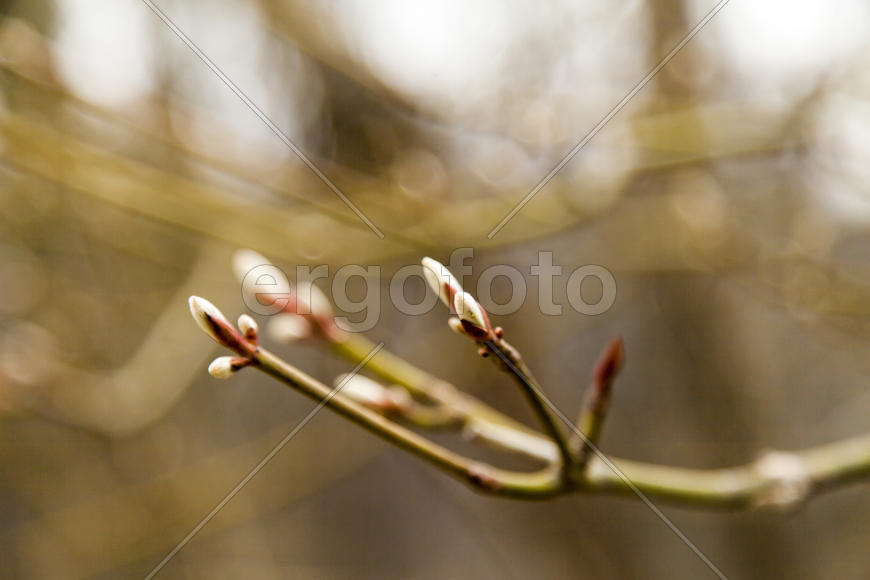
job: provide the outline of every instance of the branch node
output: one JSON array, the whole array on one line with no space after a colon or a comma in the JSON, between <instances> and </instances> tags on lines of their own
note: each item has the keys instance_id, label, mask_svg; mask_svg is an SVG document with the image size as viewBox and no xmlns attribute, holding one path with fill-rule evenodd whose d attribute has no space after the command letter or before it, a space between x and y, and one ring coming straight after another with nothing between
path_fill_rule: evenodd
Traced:
<instances>
[{"instance_id":1,"label":"branch node","mask_svg":"<svg viewBox=\"0 0 870 580\"><path fill-rule=\"evenodd\" d=\"M483 463L473 463L468 467L467 474L468 479L472 486L482 491L490 493L498 491L502 484L494 474L492 468Z\"/></svg>"},{"instance_id":2,"label":"branch node","mask_svg":"<svg viewBox=\"0 0 870 580\"><path fill-rule=\"evenodd\" d=\"M801 458L797 454L778 451L768 451L756 460L754 467L756 472L762 480L762 487L755 500L755 507L766 507L778 509L787 509L795 507L809 497L812 485L810 474Z\"/></svg>"}]
</instances>

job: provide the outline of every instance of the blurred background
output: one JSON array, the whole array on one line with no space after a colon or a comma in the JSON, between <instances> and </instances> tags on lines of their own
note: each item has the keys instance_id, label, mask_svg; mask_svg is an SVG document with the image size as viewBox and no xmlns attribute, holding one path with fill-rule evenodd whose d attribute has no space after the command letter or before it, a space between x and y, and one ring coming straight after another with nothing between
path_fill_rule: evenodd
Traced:
<instances>
[{"instance_id":1,"label":"blurred background","mask_svg":"<svg viewBox=\"0 0 870 580\"><path fill-rule=\"evenodd\" d=\"M228 0L159 2L161 8L385 233L381 241L141 2L109 0L4 0L0 7L0 558L3 578L143 578L314 404L254 371L218 383L204 369L220 350L197 329L187 314L186 296L205 295L233 318L245 309L229 258L238 247L258 250L292 273L295 265L381 265L383 316L370 337L495 405L531 422L517 390L446 328L443 310L413 318L389 306L386 279L426 254L445 262L454 247L475 247L475 273L492 264L512 264L527 275L543 250L568 272L583 264L601 264L614 274L619 289L615 306L600 316L540 314L534 291L518 313L498 318L559 406L573 416L601 346L613 335L624 336L628 354L602 444L608 454L703 469L750 461L766 448L798 449L866 431L870 414L868 338L870 334L870 6L860 0L731 2L494 238L485 235L716 4L712 1L460 2L390 3ZM706 578L714 575L646 506L633 500L578 495L535 504L484 498L324 410L160 572L166 578ZM735 578L866 578L870 572L870 486L858 485L822 496L795 513L716 513L663 505L664 511L727 576ZM315 345L280 345L265 343L325 383L353 366ZM556 303L567 304L562 277L556 280Z\"/></svg>"}]
</instances>

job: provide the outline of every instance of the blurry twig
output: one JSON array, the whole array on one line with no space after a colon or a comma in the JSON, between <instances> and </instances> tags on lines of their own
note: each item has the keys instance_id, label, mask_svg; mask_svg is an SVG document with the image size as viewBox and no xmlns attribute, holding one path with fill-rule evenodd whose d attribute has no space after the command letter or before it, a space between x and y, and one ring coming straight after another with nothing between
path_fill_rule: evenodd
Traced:
<instances>
[{"instance_id":1,"label":"blurry twig","mask_svg":"<svg viewBox=\"0 0 870 580\"><path fill-rule=\"evenodd\" d=\"M309 158L229 77L167 16L152 0L142 0L147 7L231 90L299 159L377 236L380 240L385 237L383 233L369 217L335 185L331 179L318 167Z\"/></svg>"},{"instance_id":2,"label":"blurry twig","mask_svg":"<svg viewBox=\"0 0 870 580\"><path fill-rule=\"evenodd\" d=\"M515 204L487 235L487 239L491 239L520 211L531 201L533 197L553 179L614 117L678 54L687 43L691 41L706 24L727 4L729 0L719 0L709 12L640 80L633 87L561 160L541 179L533 187L520 201Z\"/></svg>"},{"instance_id":3,"label":"blurry twig","mask_svg":"<svg viewBox=\"0 0 870 580\"><path fill-rule=\"evenodd\" d=\"M212 237L227 241L236 246L250 243L275 254L289 257L288 248L303 244L310 235L303 225L318 211L287 207L281 203L267 205L188 178L176 175L93 145L83 143L50 127L9 112L0 112L0 133L9 145L2 153L5 162L73 190L140 214ZM365 250L371 246L357 242L372 235L367 230L346 228L343 235L344 243ZM383 256L406 249L407 244L397 240L389 239L369 250ZM234 228L215 228L214 223L234 223Z\"/></svg>"},{"instance_id":4,"label":"blurry twig","mask_svg":"<svg viewBox=\"0 0 870 580\"><path fill-rule=\"evenodd\" d=\"M26 386L41 393L32 410L67 423L110 435L124 435L140 429L162 417L182 396L195 378L195 365L190 364L192 360L203 360L209 356L211 349L192 339L188 331L179 328L179 314L177 300L171 300L166 310L158 316L139 347L128 361L118 369L105 372L86 371L60 361L44 361L42 366L48 369L39 383ZM216 282L214 267L215 261L228 259L229 252L224 244L205 245L186 282L176 291L176 296L185 296L195 287Z\"/></svg>"},{"instance_id":5,"label":"blurry twig","mask_svg":"<svg viewBox=\"0 0 870 580\"><path fill-rule=\"evenodd\" d=\"M267 174L230 158L187 146L161 124L153 121L170 114L163 104L151 103L152 108L138 115L122 115L79 99L54 81L38 75L20 63L0 61L0 68L8 75L4 81L31 99L43 99L69 110L129 130L131 134L147 139L151 146L164 147L258 189L265 196L257 205L239 197L228 202L234 192L193 182L166 169L147 168L153 176L142 181L142 164L94 146L95 140L77 138L75 122L67 131L64 123L55 122L50 128L43 118L10 107L0 125L0 132L13 143L14 156L4 151L4 157L19 168L122 207L208 235L228 236L234 233L203 229L192 213L192 208L232 205L237 218L247 224L247 240L231 239L237 245L253 245L276 256L295 259L286 253L291 244L275 244L275 236L292 235L294 227L280 231L259 219L256 211L266 203L271 211L286 214L279 222L293 222L291 213L283 208L290 202L302 205L301 215L327 215L350 226L346 237L355 238L362 223L328 198L300 195L301 191L317 190L316 178L295 164ZM638 116L626 121L631 140L620 146L637 150L637 159L630 169L631 176L716 160L778 153L786 143L782 137L788 120L775 110L724 104L698 106ZM478 228L481 218L505 210L503 201L487 198L463 200L467 209L459 214L443 204L429 205L426 219L420 220L419 211L383 201L384 180L323 159L313 160L355 193L378 222L404 221L412 225L401 229L382 228L393 243L382 250L388 254L398 245L422 251L444 243L451 232ZM577 227L578 222L586 227L595 210L565 207L574 189L585 186L583 173L568 181L555 180L549 184L553 194L536 199L536 212L547 216L546 231L538 220L500 233L498 243L487 241L486 246L503 246ZM120 193L119 181L138 190L141 183L153 183L144 199L151 199L158 187L171 191L186 211L183 215L157 197L152 204L137 203ZM58 148L68 153L69 170L87 163L96 176L84 184L79 171L68 171L63 163L45 163L43 158L55 158ZM698 125L716 128L705 141L692 138ZM191 186L209 194L205 196L192 195ZM799 143L802 137L793 135L788 143ZM346 246L366 247L350 240ZM222 120L215 118L209 121L219 126ZM177 110L172 114L184 117L185 112ZM40 143L36 149L26 141ZM273 236L259 234L273 230ZM614 197L610 191L601 194Z\"/></svg>"}]
</instances>

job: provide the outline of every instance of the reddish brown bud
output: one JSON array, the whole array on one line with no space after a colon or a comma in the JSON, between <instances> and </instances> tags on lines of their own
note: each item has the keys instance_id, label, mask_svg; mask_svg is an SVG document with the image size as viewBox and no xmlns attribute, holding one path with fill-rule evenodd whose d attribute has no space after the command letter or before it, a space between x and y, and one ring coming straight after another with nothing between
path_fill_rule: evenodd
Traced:
<instances>
[{"instance_id":1,"label":"reddish brown bud","mask_svg":"<svg viewBox=\"0 0 870 580\"><path fill-rule=\"evenodd\" d=\"M624 347L621 338L614 338L608 344L599 359L595 367L594 374L594 381L597 389L608 388L621 368L624 360Z\"/></svg>"}]
</instances>

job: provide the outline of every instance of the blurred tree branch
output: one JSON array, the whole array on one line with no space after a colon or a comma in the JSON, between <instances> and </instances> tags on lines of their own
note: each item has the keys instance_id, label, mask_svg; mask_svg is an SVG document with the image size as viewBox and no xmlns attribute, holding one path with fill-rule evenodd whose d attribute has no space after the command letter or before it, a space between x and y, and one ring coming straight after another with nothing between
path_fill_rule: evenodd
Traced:
<instances>
[{"instance_id":1,"label":"blurred tree branch","mask_svg":"<svg viewBox=\"0 0 870 580\"><path fill-rule=\"evenodd\" d=\"M150 103L147 112L124 116L93 106L71 95L49 77L38 75L21 63L0 61L12 94L21 93L13 102L41 100L77 113L49 120L13 106L4 112L0 129L20 150L14 155L3 155L7 162L83 193L169 223L288 259L296 258L288 253L294 234L307 235L306 222L315 215L342 222L343 247L369 247L355 242L368 234L352 214L330 195L312 196L306 192L326 190L300 163L291 163L277 174L266 175L231 159L214 157L182 145L160 121L168 115L165 103ZM592 191L589 186L595 181L580 173L569 178L558 176L548 187L547 195L540 196L495 240L477 245L499 246L534 239L589 220L608 207L584 206L588 198L616 199L630 180L646 173L727 158L764 155L781 149L786 119L770 110L698 105L691 108L641 115L625 124L634 143L610 145L637 149L638 156L624 178L606 186L617 191ZM452 199L424 201L426 208L395 199L403 194L378 175L370 175L334 164L328 158L314 161L370 213L377 224L401 223L407 225L399 230L388 228L389 243L378 246L378 257L432 250L479 228L482 216L502 214L523 192L495 190L494 195L462 199L464 212L454 212ZM118 125L162 148L176 151L219 172L248 182L267 196L256 201L220 185L206 184L98 147L81 136L76 118L80 115ZM235 215L245 236L208 227L208 222L227 213ZM696 139L698 126L713 127L715 138ZM129 186L143 193L134 195L127 187L107 188L108 183L119 185L133 179L142 184ZM71 169L86 166L96 174L86 182L84 172ZM263 209L267 204L275 219L263 221ZM468 188L452 177L455 187ZM27 140L42 143L36 149ZM582 198L575 199L578 191L584 191Z\"/></svg>"},{"instance_id":2,"label":"blurred tree branch","mask_svg":"<svg viewBox=\"0 0 870 580\"><path fill-rule=\"evenodd\" d=\"M195 370L189 360L204 360L212 349L204 348L177 327L178 311L170 304L153 324L140 346L125 364L116 370L102 373L82 370L58 361L48 376L44 377L41 385L27 385L44 393L34 410L58 420L101 433L117 436L129 434L145 427L163 416L181 397L193 381ZM175 292L177 296L188 295L188 290L205 283L214 283L217 277L213 267L215 260L226 260L230 253L222 243L203 247L186 283Z\"/></svg>"}]
</instances>

